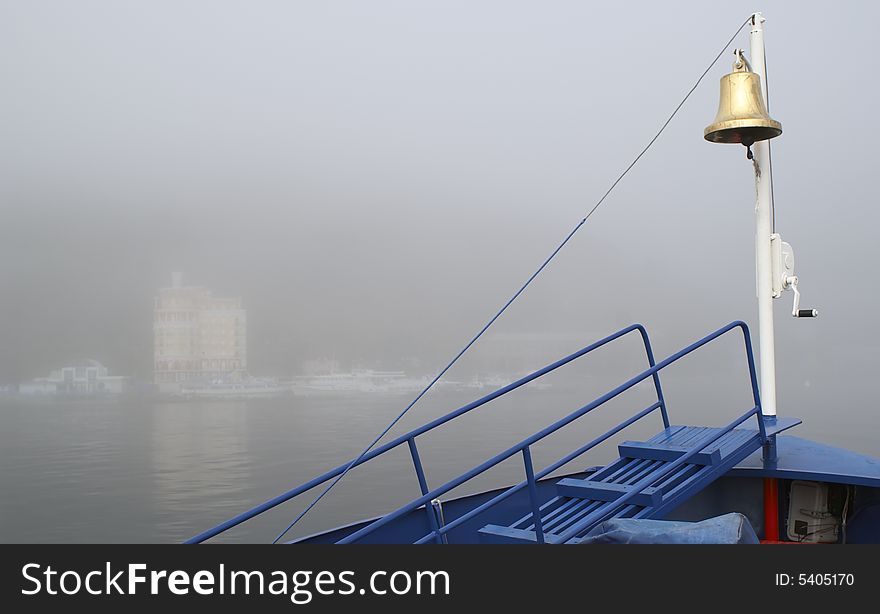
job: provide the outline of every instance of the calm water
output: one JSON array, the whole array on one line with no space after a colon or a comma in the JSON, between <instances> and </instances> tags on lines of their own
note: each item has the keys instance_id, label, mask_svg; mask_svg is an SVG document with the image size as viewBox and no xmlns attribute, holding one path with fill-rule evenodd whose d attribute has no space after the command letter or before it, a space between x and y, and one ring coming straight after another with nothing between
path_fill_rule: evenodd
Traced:
<instances>
[{"instance_id":1,"label":"calm water","mask_svg":"<svg viewBox=\"0 0 880 614\"><path fill-rule=\"evenodd\" d=\"M179 403L148 401L0 402L0 542L178 542L353 457L407 404L409 397L337 397ZM577 387L564 386L546 391L521 391L458 420L419 442L430 483L436 486L582 404L608 388L605 382L581 382ZM405 447L350 474L301 524L293 535L302 535L391 509L420 494ZM668 384L667 393L674 422L721 424L748 408L748 389L734 395L710 381L689 380L690 397ZM650 403L652 390L642 387L584 421L578 421L534 451L536 466L545 466L581 442ZM808 422L797 434L876 455L873 416L862 426L842 423L817 407L800 413ZM305 495L227 533L223 541L269 542L311 499ZM475 394L440 394L427 398L394 433L399 434L472 399ZM523 470L518 457L469 485L462 493L521 480ZM606 462L614 452L606 447L570 467L575 468ZM660 416L625 433L628 438L646 437L656 431ZM710 413L705 406L705 398L717 398Z\"/></svg>"}]
</instances>

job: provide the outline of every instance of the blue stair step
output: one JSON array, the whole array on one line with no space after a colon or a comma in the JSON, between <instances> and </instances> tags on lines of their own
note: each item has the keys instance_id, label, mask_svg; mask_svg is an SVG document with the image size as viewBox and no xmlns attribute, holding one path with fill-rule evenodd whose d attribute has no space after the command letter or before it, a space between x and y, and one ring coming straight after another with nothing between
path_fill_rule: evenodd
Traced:
<instances>
[{"instance_id":1,"label":"blue stair step","mask_svg":"<svg viewBox=\"0 0 880 614\"><path fill-rule=\"evenodd\" d=\"M562 496L608 502L617 499L633 490L632 485L598 482L586 479L565 478L557 482L557 493ZM661 504L663 491L659 488L647 487L629 501L636 505L647 506L655 506Z\"/></svg>"},{"instance_id":2,"label":"blue stair step","mask_svg":"<svg viewBox=\"0 0 880 614\"><path fill-rule=\"evenodd\" d=\"M684 446L645 442L626 441L618 446L620 457L625 458L653 460L672 462L692 450ZM715 465L721 460L721 452L718 448L709 452L698 452L687 461L692 464L703 465Z\"/></svg>"}]
</instances>

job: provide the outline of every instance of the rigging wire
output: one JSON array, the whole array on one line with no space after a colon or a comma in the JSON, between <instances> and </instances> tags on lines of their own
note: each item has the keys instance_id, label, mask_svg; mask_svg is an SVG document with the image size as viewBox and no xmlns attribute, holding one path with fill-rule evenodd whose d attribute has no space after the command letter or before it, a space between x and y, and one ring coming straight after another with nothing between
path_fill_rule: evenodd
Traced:
<instances>
[{"instance_id":1,"label":"rigging wire","mask_svg":"<svg viewBox=\"0 0 880 614\"><path fill-rule=\"evenodd\" d=\"M271 542L275 544L286 534L340 481L345 477L350 470L360 462L363 458L449 370L482 336L486 332L541 273L603 203L619 183L638 162L657 140L705 77L727 50L738 35L751 20L751 16L741 24L741 25L699 77L681 101L649 142L615 180L601 197L540 266L489 321L483 327L406 407L379 435L374 438L358 457L351 461L342 472Z\"/></svg>"}]
</instances>

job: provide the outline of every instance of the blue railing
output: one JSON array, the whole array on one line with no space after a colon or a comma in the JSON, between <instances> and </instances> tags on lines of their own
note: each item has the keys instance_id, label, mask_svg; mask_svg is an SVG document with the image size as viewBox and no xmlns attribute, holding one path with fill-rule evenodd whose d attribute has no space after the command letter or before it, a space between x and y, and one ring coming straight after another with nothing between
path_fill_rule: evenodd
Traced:
<instances>
[{"instance_id":1,"label":"blue railing","mask_svg":"<svg viewBox=\"0 0 880 614\"><path fill-rule=\"evenodd\" d=\"M422 494L419 498L349 535L338 543L350 543L424 505L432 532L415 542L441 541L446 533L522 489L528 487L535 522L536 535L539 542L545 541L538 506L536 482L640 419L659 409L664 427L670 426L658 371L734 328L742 328L755 403L754 408L729 427L731 429L754 414L760 415L760 403L749 331L745 323L737 321L711 334L659 363L655 363L653 352L646 329L640 324L631 325L535 372L405 434L365 454L355 466L360 465L406 443L409 449ZM551 372L633 331L640 332L650 368L609 392L535 434L440 487L429 490L416 443L417 437ZM648 378L652 378L658 400L625 421L539 472L533 471L530 446ZM466 514L442 526L429 502L518 453L522 454L526 480L510 488ZM279 505L341 474L351 465L350 461L189 539L186 543L200 543ZM762 440L765 436L763 421L758 419ZM680 458L677 467L684 463L692 454Z\"/></svg>"},{"instance_id":2,"label":"blue railing","mask_svg":"<svg viewBox=\"0 0 880 614\"><path fill-rule=\"evenodd\" d=\"M595 439L535 474L532 466L530 448L534 444L600 406L649 377L656 378L659 371L706 344L735 328L740 328L743 333L755 406L736 420L703 441L681 457L633 485L630 492L620 497L611 504L591 514L553 541L560 543L567 541L591 523L608 516L624 506L644 488L674 471L707 446L716 441L752 416L756 416L762 442L766 441L766 434L761 416L761 408L749 330L746 323L735 321L674 354L609 392L456 478L429 492L342 539L338 543L353 543L385 525L424 505L431 516L430 501L461 485L518 453L522 454L526 476L526 480L510 488L442 527L436 526L436 519L432 523L432 531L414 543L424 543L435 540L439 543L443 535L527 486L531 505L537 543L545 543L537 496L536 482L645 416L663 406L663 401L659 400ZM669 427L667 416L664 412L664 426Z\"/></svg>"}]
</instances>

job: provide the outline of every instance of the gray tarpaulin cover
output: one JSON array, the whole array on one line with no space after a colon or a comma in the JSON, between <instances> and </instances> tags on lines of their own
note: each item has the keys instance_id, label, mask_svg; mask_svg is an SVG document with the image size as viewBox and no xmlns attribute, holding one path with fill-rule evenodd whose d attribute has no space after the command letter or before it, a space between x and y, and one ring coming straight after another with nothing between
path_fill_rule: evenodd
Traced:
<instances>
[{"instance_id":1,"label":"gray tarpaulin cover","mask_svg":"<svg viewBox=\"0 0 880 614\"><path fill-rule=\"evenodd\" d=\"M644 519L611 519L600 524L588 533L580 543L587 544L759 544L758 539L753 528L746 517L739 513L731 513L697 522L668 521Z\"/></svg>"}]
</instances>

